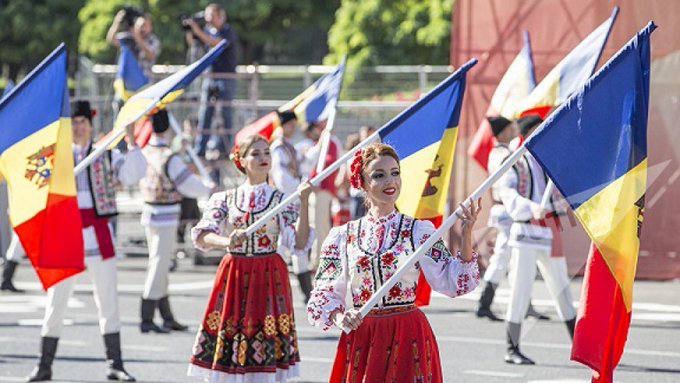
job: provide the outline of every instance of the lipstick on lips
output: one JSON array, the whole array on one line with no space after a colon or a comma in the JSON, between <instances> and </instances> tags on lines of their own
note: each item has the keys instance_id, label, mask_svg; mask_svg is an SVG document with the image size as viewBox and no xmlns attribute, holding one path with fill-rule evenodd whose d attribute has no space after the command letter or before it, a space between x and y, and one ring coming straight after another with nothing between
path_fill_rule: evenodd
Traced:
<instances>
[{"instance_id":1,"label":"lipstick on lips","mask_svg":"<svg viewBox=\"0 0 680 383\"><path fill-rule=\"evenodd\" d=\"M392 187L388 187L390 188L383 189L383 193L392 196L390 195L394 195L396 191L396 188Z\"/></svg>"}]
</instances>

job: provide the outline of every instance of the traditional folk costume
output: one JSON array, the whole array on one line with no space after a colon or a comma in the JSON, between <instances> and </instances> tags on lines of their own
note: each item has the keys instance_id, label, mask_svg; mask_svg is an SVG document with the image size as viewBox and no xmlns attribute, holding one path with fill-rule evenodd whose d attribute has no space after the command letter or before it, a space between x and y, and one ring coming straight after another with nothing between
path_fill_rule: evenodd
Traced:
<instances>
[{"instance_id":1,"label":"traditional folk costume","mask_svg":"<svg viewBox=\"0 0 680 383\"><path fill-rule=\"evenodd\" d=\"M168 295L168 276L176 246L176 234L179 224L182 196L197 198L209 194L211 188L189 169L179 156L170 149L167 141L157 134L167 130L169 124L166 112L160 111L153 116L154 133L147 146L142 150L148 164L145 177L140 181L140 187L144 202L141 217L141 223L144 227L149 251L149 261L141 304L141 332L167 332L171 330L185 331L187 327L176 322L170 307ZM163 320L163 327L159 328L153 321L156 307Z\"/></svg>"},{"instance_id":2,"label":"traditional folk costume","mask_svg":"<svg viewBox=\"0 0 680 383\"><path fill-rule=\"evenodd\" d=\"M357 330L342 335L339 342L330 382L442 382L442 369L436 339L425 316L415 305L417 283L421 268L431 288L452 298L473 291L480 280L476 254L468 263L451 254L440 239L426 254L390 291L364 319ZM418 221L395 211L384 217L367 216L332 229L324 242L314 290L307 308L309 322L327 331L333 324L329 315L336 310L344 313L348 284L354 308L358 309L393 275L400 263L409 257L436 230L430 221Z\"/></svg>"},{"instance_id":3,"label":"traditional folk costume","mask_svg":"<svg viewBox=\"0 0 680 383\"><path fill-rule=\"evenodd\" d=\"M499 195L506 210L513 220L510 230L508 243L511 253L510 270L511 300L506 313L508 351L506 362L518 364L534 364L531 360L522 355L519 350L521 330L521 325L528 308L537 265L556 304L557 311L561 319L565 321L570 334L573 336L576 312L572 304L572 297L569 287L569 279L565 260L561 253L553 252L553 230L549 221L553 219L533 220L532 206L540 205L547 182L547 178L539 165L530 153L526 153L499 181Z\"/></svg>"},{"instance_id":4,"label":"traditional folk costume","mask_svg":"<svg viewBox=\"0 0 680 383\"><path fill-rule=\"evenodd\" d=\"M97 158L87 169L76 176L77 198L82 220L86 268L93 285L94 300L98 310L100 332L104 338L109 379L117 380L134 381L123 369L120 344L120 327L115 250L111 224L108 218L117 215L115 187L119 182L126 186L134 185L144 174L146 162L139 148L133 146L127 153L123 154L114 149ZM51 365L55 356L58 340L61 335L67 304L77 278L72 277L62 281L48 289L44 320L41 332L42 338L40 363L28 379L32 380L49 380L51 376ZM87 148L73 145L74 161L76 165L88 156L93 150L91 141ZM73 116L82 115L83 104L76 103ZM88 102L85 109L90 110Z\"/></svg>"},{"instance_id":5,"label":"traditional folk costume","mask_svg":"<svg viewBox=\"0 0 680 383\"><path fill-rule=\"evenodd\" d=\"M211 382L237 382L264 383L283 382L299 375L299 356L290 283L286 264L279 254L278 245L286 247L297 256L306 256L315 238L312 232L304 249L295 249L295 227L299 214L298 204L291 204L238 247L231 248L222 260L216 273L215 282L202 324L198 332L188 372L190 376L202 377ZM265 183L252 185L246 182L237 188L212 195L201 220L192 231L192 237L199 250L196 240L204 233L228 234L235 229L245 229L278 204L285 198L284 193Z\"/></svg>"},{"instance_id":6,"label":"traditional folk costume","mask_svg":"<svg viewBox=\"0 0 680 383\"><path fill-rule=\"evenodd\" d=\"M270 149L272 160L272 165L270 173L273 185L279 190L286 194L290 194L295 193L301 182L301 173L296 150L293 144L285 137L282 134L272 142ZM293 271L296 275L306 302L312 289L312 273L309 267L309 256L293 256L287 253L291 257ZM278 113L280 122L282 125L296 118L294 113L290 111Z\"/></svg>"}]
</instances>

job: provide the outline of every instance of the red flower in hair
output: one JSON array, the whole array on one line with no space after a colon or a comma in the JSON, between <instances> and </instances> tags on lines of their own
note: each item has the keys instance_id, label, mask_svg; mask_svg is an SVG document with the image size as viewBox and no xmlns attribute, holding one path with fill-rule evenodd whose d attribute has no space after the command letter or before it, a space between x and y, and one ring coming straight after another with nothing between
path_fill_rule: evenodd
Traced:
<instances>
[{"instance_id":1,"label":"red flower in hair","mask_svg":"<svg viewBox=\"0 0 680 383\"><path fill-rule=\"evenodd\" d=\"M361 175L362 170L363 166L363 150L359 149L355 154L354 158L350 165L350 175L351 173L350 180L351 186L357 189L362 189L364 185L363 179Z\"/></svg>"},{"instance_id":2,"label":"red flower in hair","mask_svg":"<svg viewBox=\"0 0 680 383\"><path fill-rule=\"evenodd\" d=\"M238 145L234 145L232 149L230 154L230 158L239 171L245 174L245 169L242 164L240 160L239 148Z\"/></svg>"}]
</instances>

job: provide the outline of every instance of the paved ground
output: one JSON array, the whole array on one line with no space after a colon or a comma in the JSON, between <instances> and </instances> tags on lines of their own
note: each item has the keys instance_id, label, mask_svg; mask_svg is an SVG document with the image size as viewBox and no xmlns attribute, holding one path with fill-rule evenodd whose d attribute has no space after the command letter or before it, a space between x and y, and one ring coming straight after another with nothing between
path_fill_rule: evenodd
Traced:
<instances>
[{"instance_id":1,"label":"paved ground","mask_svg":"<svg viewBox=\"0 0 680 383\"><path fill-rule=\"evenodd\" d=\"M476 319L473 314L475 293L468 297L450 300L435 296L432 306L425 310L438 338L446 382L464 382L588 381L588 370L568 360L570 346L566 330L560 321L533 322L525 328L524 350L539 363L533 367L517 367L504 364L502 360L504 349L504 325ZM172 303L180 320L191 325L191 332L166 335L141 335L138 329L138 308L145 263L145 258L130 258L119 261L119 282L122 322L123 350L128 370L143 382L180 382L191 381L186 376L186 368L196 328L202 314L212 282L214 266L194 266L188 261L182 262L178 271L171 275ZM680 382L680 282L661 283L641 282L636 284L636 309L627 348L616 378L621 382ZM26 295L0 294L0 382L18 382L31 370L36 360L39 343L39 327L43 311L44 294L40 291L32 271L27 265L23 265L18 274L19 286L30 290ZM54 366L54 378L62 381L89 382L103 381L103 344L99 335L91 288L86 277L81 276L77 290L69 303L68 319ZM304 321L304 306L300 303L295 305L303 361L301 382L325 382L330 369L338 336L338 332L320 333ZM549 305L544 286L539 280L535 287L534 294L536 306L556 318L555 311ZM499 312L505 307L508 291L501 286L496 305ZM572 283L573 295L578 296L580 281ZM295 286L296 302L301 302Z\"/></svg>"}]
</instances>

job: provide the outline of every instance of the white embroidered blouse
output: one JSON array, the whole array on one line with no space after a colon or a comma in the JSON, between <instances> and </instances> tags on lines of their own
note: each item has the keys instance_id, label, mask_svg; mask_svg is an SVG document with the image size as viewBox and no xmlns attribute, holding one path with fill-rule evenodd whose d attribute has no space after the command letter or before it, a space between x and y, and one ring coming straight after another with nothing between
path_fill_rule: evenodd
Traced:
<instances>
[{"instance_id":1,"label":"white embroidered blouse","mask_svg":"<svg viewBox=\"0 0 680 383\"><path fill-rule=\"evenodd\" d=\"M210 198L201 219L191 232L193 243L199 250L208 251L196 242L201 233L210 232L225 236L235 229L245 229L274 207L285 198L284 194L275 188L265 183L251 185L246 182L235 189L213 194ZM276 253L278 244L287 248L297 256L306 255L314 241L314 232L310 229L309 239L303 249L295 249L295 227L299 214L299 203L293 203L288 206L268 223L251 235L238 247L229 249L231 254L251 256L265 255Z\"/></svg>"},{"instance_id":2,"label":"white embroidered blouse","mask_svg":"<svg viewBox=\"0 0 680 383\"><path fill-rule=\"evenodd\" d=\"M344 311L348 283L350 288L353 305L357 309L364 305L374 292L397 271L400 262L403 262L436 230L431 222L418 220L395 211L387 216L376 218L370 215L331 230L322 247L314 289L307 307L309 322L326 330L333 325L329 315L336 310ZM468 263L464 261L457 255L453 256L440 239L412 269L405 273L403 277L378 304L378 308L404 306L414 304L419 272L421 268L432 289L450 297L460 296L473 290L479 284L479 272L476 253Z\"/></svg>"}]
</instances>

